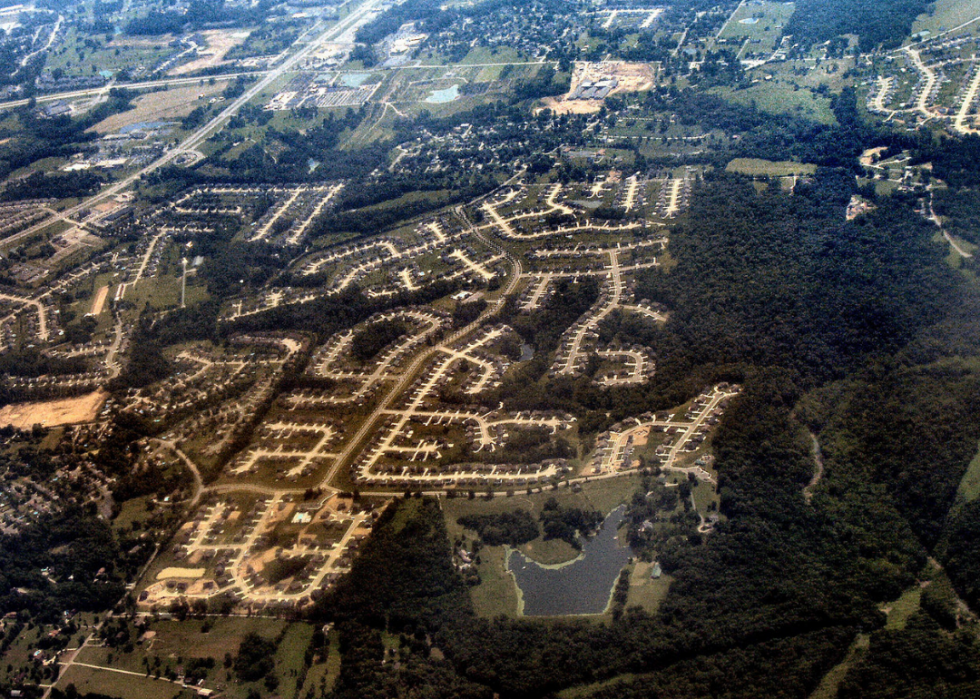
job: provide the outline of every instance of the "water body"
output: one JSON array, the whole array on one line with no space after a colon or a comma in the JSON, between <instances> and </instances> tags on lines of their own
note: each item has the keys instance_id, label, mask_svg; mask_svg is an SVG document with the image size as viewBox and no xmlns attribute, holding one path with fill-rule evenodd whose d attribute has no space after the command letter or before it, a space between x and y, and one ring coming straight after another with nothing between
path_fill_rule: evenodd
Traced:
<instances>
[{"instance_id":1,"label":"water body","mask_svg":"<svg viewBox=\"0 0 980 699\"><path fill-rule=\"evenodd\" d=\"M126 134L135 131L148 131L157 130L166 127L171 127L177 124L175 122L159 121L149 121L145 122L140 122L128 125L120 129L118 133Z\"/></svg>"},{"instance_id":2,"label":"water body","mask_svg":"<svg viewBox=\"0 0 980 699\"><path fill-rule=\"evenodd\" d=\"M521 343L521 356L519 360L520 362L529 361L535 355L535 350L533 346L526 343Z\"/></svg>"},{"instance_id":3,"label":"water body","mask_svg":"<svg viewBox=\"0 0 980 699\"><path fill-rule=\"evenodd\" d=\"M516 550L510 551L507 560L507 568L514 577L523 603L522 613L526 616L557 616L602 613L607 607L617 578L631 555L630 548L620 548L616 539L618 527L624 518L625 506L620 506L611 512L604 521L601 530L593 537L584 542L582 554L571 562L557 566L542 566Z\"/></svg>"},{"instance_id":4,"label":"water body","mask_svg":"<svg viewBox=\"0 0 980 699\"><path fill-rule=\"evenodd\" d=\"M746 18L739 20L739 24L748 25L753 25L758 23L760 19L752 17L753 18Z\"/></svg>"},{"instance_id":5,"label":"water body","mask_svg":"<svg viewBox=\"0 0 980 699\"><path fill-rule=\"evenodd\" d=\"M454 84L450 87L442 90L438 90L431 92L429 96L425 99L425 102L435 104L447 103L458 99L459 95L459 86Z\"/></svg>"},{"instance_id":6,"label":"water body","mask_svg":"<svg viewBox=\"0 0 980 699\"><path fill-rule=\"evenodd\" d=\"M371 77L371 73L346 73L341 75L340 80L342 84L348 87L359 87L367 81Z\"/></svg>"}]
</instances>

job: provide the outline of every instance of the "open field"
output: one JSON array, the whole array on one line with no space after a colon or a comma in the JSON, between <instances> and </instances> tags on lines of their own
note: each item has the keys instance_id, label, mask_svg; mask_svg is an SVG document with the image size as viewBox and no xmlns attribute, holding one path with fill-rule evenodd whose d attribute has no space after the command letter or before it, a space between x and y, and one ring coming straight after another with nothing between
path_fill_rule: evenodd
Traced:
<instances>
[{"instance_id":1,"label":"open field","mask_svg":"<svg viewBox=\"0 0 980 699\"><path fill-rule=\"evenodd\" d=\"M980 450L971 461L959 485L957 496L966 501L971 501L980 496Z\"/></svg>"},{"instance_id":2,"label":"open field","mask_svg":"<svg viewBox=\"0 0 980 699\"><path fill-rule=\"evenodd\" d=\"M773 161L751 158L736 158L729 162L725 170L751 176L770 176L777 177L797 175L809 175L816 172L817 166L809 163L800 163L789 161Z\"/></svg>"},{"instance_id":3,"label":"open field","mask_svg":"<svg viewBox=\"0 0 980 699\"><path fill-rule=\"evenodd\" d=\"M755 85L742 90L716 89L719 96L747 107L753 103L762 111L774 114L788 114L804 117L825 124L835 123L835 118L830 108L830 100L815 96L809 89L796 89L790 81L774 81L768 83Z\"/></svg>"},{"instance_id":4,"label":"open field","mask_svg":"<svg viewBox=\"0 0 980 699\"><path fill-rule=\"evenodd\" d=\"M631 573L630 588L626 607L639 606L651 613L655 613L666 596L672 579L670 576L664 575L658 578L651 578L653 563L638 562Z\"/></svg>"},{"instance_id":5,"label":"open field","mask_svg":"<svg viewBox=\"0 0 980 699\"><path fill-rule=\"evenodd\" d=\"M67 670L60 682L61 686L74 685L81 695L91 692L105 694L123 699L171 699L186 691L186 696L195 696L193 690L184 690L178 685L165 680L160 680L82 666L73 666Z\"/></svg>"},{"instance_id":6,"label":"open field","mask_svg":"<svg viewBox=\"0 0 980 699\"><path fill-rule=\"evenodd\" d=\"M517 587L513 577L505 568L506 551L505 547L486 547L481 550L481 562L478 567L481 583L470 590L475 612L480 616L487 618L494 618L500 615L516 618L518 607Z\"/></svg>"},{"instance_id":7,"label":"open field","mask_svg":"<svg viewBox=\"0 0 980 699\"><path fill-rule=\"evenodd\" d=\"M211 86L202 80L202 84L146 94L138 97L132 103L136 106L129 111L113 115L95 125L92 129L101 134L113 133L127 126L143 122L177 119L187 115L203 102L202 98L207 98L220 92L226 87L222 81Z\"/></svg>"},{"instance_id":8,"label":"open field","mask_svg":"<svg viewBox=\"0 0 980 699\"><path fill-rule=\"evenodd\" d=\"M245 41L251 32L247 30L208 30L201 33L207 41L208 48L200 57L188 63L179 66L168 72L172 75L183 75L219 65L223 61L226 54L235 46Z\"/></svg>"},{"instance_id":9,"label":"open field","mask_svg":"<svg viewBox=\"0 0 980 699\"><path fill-rule=\"evenodd\" d=\"M0 426L12 426L18 429L29 429L37 424L47 427L88 422L95 419L109 394L100 390L78 397L48 401L7 405L0 410Z\"/></svg>"},{"instance_id":10,"label":"open field","mask_svg":"<svg viewBox=\"0 0 980 699\"><path fill-rule=\"evenodd\" d=\"M848 671L863 655L869 643L869 636L865 634L859 634L855 639L850 648L847 655L843 661L829 671L822 679L819 685L810 696L810 699L836 699L839 685Z\"/></svg>"},{"instance_id":11,"label":"open field","mask_svg":"<svg viewBox=\"0 0 980 699\"><path fill-rule=\"evenodd\" d=\"M206 633L202 633L201 629L204 622L200 620L174 621L159 621L153 627L157 634L152 647L153 654L165 657L170 654L179 654L185 657L204 658L209 657L222 658L225 653L237 654L240 643L248 633L254 632L267 638L275 637L286 627L286 622L265 618L212 617L209 621L213 627Z\"/></svg>"},{"instance_id":12,"label":"open field","mask_svg":"<svg viewBox=\"0 0 980 699\"><path fill-rule=\"evenodd\" d=\"M761 41L760 47L766 50L771 50L782 33L782 28L789 20L795 9L795 5L791 3L762 1L743 3L735 12L725 26L719 38L724 39L747 39Z\"/></svg>"},{"instance_id":13,"label":"open field","mask_svg":"<svg viewBox=\"0 0 980 699\"><path fill-rule=\"evenodd\" d=\"M913 24L912 29L913 34L923 31L928 31L933 34L950 29L980 16L980 0L938 0L932 5L931 12L920 15Z\"/></svg>"},{"instance_id":14,"label":"open field","mask_svg":"<svg viewBox=\"0 0 980 699\"><path fill-rule=\"evenodd\" d=\"M917 585L905 591L897 600L886 605L883 609L886 610L887 616L886 628L891 629L903 629L906 623L913 613L919 609L922 592L922 588Z\"/></svg>"}]
</instances>

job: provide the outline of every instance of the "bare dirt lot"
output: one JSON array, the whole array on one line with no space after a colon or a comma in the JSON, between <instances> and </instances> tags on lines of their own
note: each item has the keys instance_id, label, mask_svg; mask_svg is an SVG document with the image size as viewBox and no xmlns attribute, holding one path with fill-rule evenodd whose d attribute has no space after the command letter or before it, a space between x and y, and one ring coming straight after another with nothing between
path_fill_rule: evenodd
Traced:
<instances>
[{"instance_id":1,"label":"bare dirt lot","mask_svg":"<svg viewBox=\"0 0 980 699\"><path fill-rule=\"evenodd\" d=\"M620 61L603 61L594 63L586 62L577 62L574 67L569 94L559 98L547 98L543 100L545 107L559 114L585 114L598 112L605 100L591 99L568 99L584 81L594 82L615 78L619 84L608 94L613 95L624 92L636 92L652 89L656 82L656 67L646 63L632 63Z\"/></svg>"},{"instance_id":2,"label":"bare dirt lot","mask_svg":"<svg viewBox=\"0 0 980 699\"><path fill-rule=\"evenodd\" d=\"M0 411L0 426L12 426L18 429L29 429L37 424L47 427L93 421L108 396L107 392L99 390L80 397L49 401L6 405Z\"/></svg>"},{"instance_id":3,"label":"bare dirt lot","mask_svg":"<svg viewBox=\"0 0 980 699\"><path fill-rule=\"evenodd\" d=\"M219 65L223 60L228 51L236 45L242 43L250 34L252 30L210 30L202 32L207 41L208 49L195 60L177 67L169 71L169 75L182 75Z\"/></svg>"},{"instance_id":4,"label":"bare dirt lot","mask_svg":"<svg viewBox=\"0 0 980 699\"><path fill-rule=\"evenodd\" d=\"M135 108L123 113L113 115L95 125L92 129L101 134L112 133L128 125L150 121L162 121L184 117L199 106L201 97L208 97L222 91L226 87L222 81L212 85L196 85L142 95L134 100Z\"/></svg>"},{"instance_id":5,"label":"bare dirt lot","mask_svg":"<svg viewBox=\"0 0 980 699\"><path fill-rule=\"evenodd\" d=\"M101 314L107 298L109 289L108 285L104 285L97 291L90 312L91 316L97 316Z\"/></svg>"},{"instance_id":6,"label":"bare dirt lot","mask_svg":"<svg viewBox=\"0 0 980 699\"><path fill-rule=\"evenodd\" d=\"M204 568L190 568L168 567L157 574L157 580L161 580L169 578L187 578L194 579L202 577L207 570Z\"/></svg>"}]
</instances>

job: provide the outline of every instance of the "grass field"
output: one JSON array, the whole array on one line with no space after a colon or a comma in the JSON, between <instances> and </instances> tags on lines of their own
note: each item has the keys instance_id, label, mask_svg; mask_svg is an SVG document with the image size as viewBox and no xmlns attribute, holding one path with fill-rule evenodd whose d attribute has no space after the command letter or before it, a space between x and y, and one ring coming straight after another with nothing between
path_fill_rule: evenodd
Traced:
<instances>
[{"instance_id":1,"label":"grass field","mask_svg":"<svg viewBox=\"0 0 980 699\"><path fill-rule=\"evenodd\" d=\"M958 497L968 502L980 497L980 449L970 463L960 483L957 494Z\"/></svg>"},{"instance_id":2,"label":"grass field","mask_svg":"<svg viewBox=\"0 0 980 699\"><path fill-rule=\"evenodd\" d=\"M651 578L650 574L653 567L653 563L639 562L634 566L631 576L629 594L626 607L639 606L648 612L655 613L667 594L672 578L666 575L656 579Z\"/></svg>"},{"instance_id":3,"label":"grass field","mask_svg":"<svg viewBox=\"0 0 980 699\"><path fill-rule=\"evenodd\" d=\"M980 0L936 0L932 7L932 11L919 16L913 24L912 29L912 34L924 31L928 31L934 34L957 26L980 16Z\"/></svg>"},{"instance_id":4,"label":"grass field","mask_svg":"<svg viewBox=\"0 0 980 699\"><path fill-rule=\"evenodd\" d=\"M761 83L742 90L731 90L723 89L717 90L718 95L733 102L747 106L754 104L759 110L775 114L788 114L807 118L820 123L831 124L835 119L831 110L829 99L816 97L812 91L802 88L797 89L791 82L773 80L766 83Z\"/></svg>"},{"instance_id":5,"label":"grass field","mask_svg":"<svg viewBox=\"0 0 980 699\"><path fill-rule=\"evenodd\" d=\"M206 104L211 97L225 89L227 81L218 80L212 85L202 79L202 84L149 93L140 96L133 100L134 108L128 111L113 115L95 125L92 129L100 134L112 133L126 126L143 122L175 120L187 115L199 106Z\"/></svg>"},{"instance_id":6,"label":"grass field","mask_svg":"<svg viewBox=\"0 0 980 699\"><path fill-rule=\"evenodd\" d=\"M471 596L476 614L488 618L494 618L500 615L516 618L518 609L518 597L516 584L512 576L505 568L505 547L485 547L480 552L481 562L478 568L481 579L481 583L471 589Z\"/></svg>"},{"instance_id":7,"label":"grass field","mask_svg":"<svg viewBox=\"0 0 980 699\"><path fill-rule=\"evenodd\" d=\"M181 686L170 682L86 667L74 666L66 671L59 683L59 687L66 687L70 684L74 684L80 696L91 692L126 699L172 699L179 696L193 697L197 695L193 690L182 690Z\"/></svg>"},{"instance_id":8,"label":"grass field","mask_svg":"<svg viewBox=\"0 0 980 699\"><path fill-rule=\"evenodd\" d=\"M605 680L589 684L572 687L559 691L556 696L562 699L582 699L591 696L599 690L610 687L622 682L629 683L638 678L643 677L632 674L624 674Z\"/></svg>"},{"instance_id":9,"label":"grass field","mask_svg":"<svg viewBox=\"0 0 980 699\"><path fill-rule=\"evenodd\" d=\"M276 673L280 678L280 684L278 690L279 696L287 697L296 696L298 676L303 666L304 656L306 650L309 646L314 630L313 626L308 624L293 624L287 630L277 650L275 660Z\"/></svg>"},{"instance_id":10,"label":"grass field","mask_svg":"<svg viewBox=\"0 0 980 699\"><path fill-rule=\"evenodd\" d=\"M817 166L809 163L800 163L789 161L774 161L752 158L736 158L729 162L725 170L751 176L768 176L777 177L797 175L809 175L816 172Z\"/></svg>"},{"instance_id":11,"label":"grass field","mask_svg":"<svg viewBox=\"0 0 980 699\"><path fill-rule=\"evenodd\" d=\"M910 617L919 607L922 593L922 589L916 585L906 591L895 601L885 606L888 610L887 615L886 629L902 630Z\"/></svg>"},{"instance_id":12,"label":"grass field","mask_svg":"<svg viewBox=\"0 0 980 699\"><path fill-rule=\"evenodd\" d=\"M719 39L746 40L761 42L756 44L750 44L749 51L771 51L782 34L782 28L789 20L795 9L795 5L791 3L761 1L757 3L744 3L736 10L720 35Z\"/></svg>"},{"instance_id":13,"label":"grass field","mask_svg":"<svg viewBox=\"0 0 980 699\"><path fill-rule=\"evenodd\" d=\"M165 656L175 654L197 658L213 657L220 660L227 652L236 655L242 639L251 631L266 637L274 637L286 626L286 622L267 618L216 617L211 619L213 626L208 633L202 633L201 629L204 622L199 620L175 621L160 621L153 626L157 634L152 650L154 654Z\"/></svg>"},{"instance_id":14,"label":"grass field","mask_svg":"<svg viewBox=\"0 0 980 699\"><path fill-rule=\"evenodd\" d=\"M868 645L869 636L865 634L859 634L851 646L845 659L829 671L823 678L818 686L811 695L809 699L833 699L837 696L839 684L856 661L860 659Z\"/></svg>"}]
</instances>

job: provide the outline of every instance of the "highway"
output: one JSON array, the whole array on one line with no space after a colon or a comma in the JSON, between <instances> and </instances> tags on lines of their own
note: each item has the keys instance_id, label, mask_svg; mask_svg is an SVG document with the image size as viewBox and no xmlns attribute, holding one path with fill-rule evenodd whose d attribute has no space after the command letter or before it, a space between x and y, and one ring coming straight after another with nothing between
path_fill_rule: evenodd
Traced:
<instances>
[{"instance_id":1,"label":"highway","mask_svg":"<svg viewBox=\"0 0 980 699\"><path fill-rule=\"evenodd\" d=\"M261 72L241 72L208 76L173 78L125 83L112 83L100 87L36 96L33 100L37 103L64 100L69 100L100 95L108 89L113 88L132 90L145 90L166 87L196 85L213 79L217 82L224 82L236 79L241 76L261 75ZM31 99L19 99L0 102L0 110L11 109L28 105Z\"/></svg>"},{"instance_id":2,"label":"highway","mask_svg":"<svg viewBox=\"0 0 980 699\"><path fill-rule=\"evenodd\" d=\"M107 187L73 207L61 212L64 217L72 217L112 198L129 188L142 177L173 162L182 155L193 151L220 128L246 104L322 45L342 35L374 9L379 0L367 0L344 19L321 33L313 40L291 55L277 67L271 70L206 124L187 137L184 141L135 173ZM8 245L22 238L33 235L51 224L51 220L45 220L1 241L0 245Z\"/></svg>"}]
</instances>

